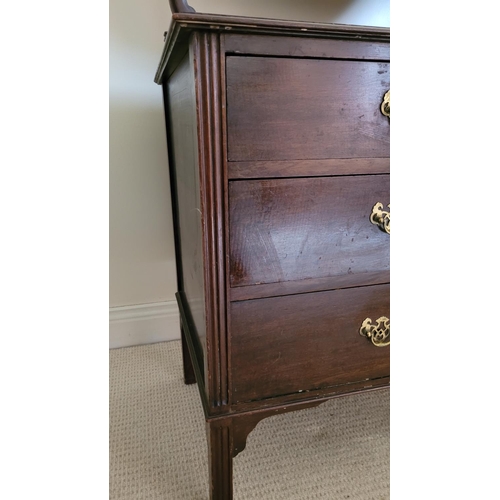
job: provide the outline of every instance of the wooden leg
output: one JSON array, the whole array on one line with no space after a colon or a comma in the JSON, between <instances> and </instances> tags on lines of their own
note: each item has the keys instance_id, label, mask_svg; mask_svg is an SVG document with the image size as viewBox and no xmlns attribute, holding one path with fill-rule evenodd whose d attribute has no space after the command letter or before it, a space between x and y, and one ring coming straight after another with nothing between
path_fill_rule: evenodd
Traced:
<instances>
[{"instance_id":1,"label":"wooden leg","mask_svg":"<svg viewBox=\"0 0 500 500\"><path fill-rule=\"evenodd\" d=\"M210 496L211 500L233 500L233 479L232 475L233 447L233 429L231 419L226 419L222 421L207 422L208 451L209 455L209 474Z\"/></svg>"},{"instance_id":2,"label":"wooden leg","mask_svg":"<svg viewBox=\"0 0 500 500\"><path fill-rule=\"evenodd\" d=\"M189 385L190 384L196 383L196 380L193 366L188 348L184 330L181 324L182 353L183 357L184 378L185 384Z\"/></svg>"},{"instance_id":3,"label":"wooden leg","mask_svg":"<svg viewBox=\"0 0 500 500\"><path fill-rule=\"evenodd\" d=\"M329 400L328 398L304 402L299 405L290 404L284 407L258 410L229 417L215 417L206 423L208 443L210 496L210 500L233 500L233 458L245 449L248 436L260 421L265 418L282 413L315 407Z\"/></svg>"}]
</instances>

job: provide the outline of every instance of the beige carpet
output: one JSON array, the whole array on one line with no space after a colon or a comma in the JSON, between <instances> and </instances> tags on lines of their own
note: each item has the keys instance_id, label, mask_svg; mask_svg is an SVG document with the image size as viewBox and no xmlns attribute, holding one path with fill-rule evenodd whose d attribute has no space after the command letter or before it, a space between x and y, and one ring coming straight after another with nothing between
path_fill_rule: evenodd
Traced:
<instances>
[{"instance_id":1,"label":"beige carpet","mask_svg":"<svg viewBox=\"0 0 500 500\"><path fill-rule=\"evenodd\" d=\"M263 420L249 436L246 449L234 461L234 482L235 500L288 500L330 499L373 500L389 500L389 390L375 392L332 400L316 408L276 416ZM110 500L208 500L208 480L207 449L203 413L196 386L185 386L182 379L181 345L179 341L121 349L110 350Z\"/></svg>"}]
</instances>

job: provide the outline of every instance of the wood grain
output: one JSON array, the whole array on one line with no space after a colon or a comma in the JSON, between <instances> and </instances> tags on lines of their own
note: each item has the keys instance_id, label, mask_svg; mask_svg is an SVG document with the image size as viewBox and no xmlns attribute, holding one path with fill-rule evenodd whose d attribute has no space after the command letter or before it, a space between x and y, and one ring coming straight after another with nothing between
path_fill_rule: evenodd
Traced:
<instances>
[{"instance_id":1,"label":"wood grain","mask_svg":"<svg viewBox=\"0 0 500 500\"><path fill-rule=\"evenodd\" d=\"M390 385L390 376L386 376L380 378L372 379L346 384L342 384L320 389L311 390L273 397L267 399L242 402L236 403L232 405L232 410L236 414L262 410L268 408L287 408L293 405L299 407L303 403L309 401L325 400L334 398L347 396L364 392L383 389L388 389Z\"/></svg>"},{"instance_id":2,"label":"wood grain","mask_svg":"<svg viewBox=\"0 0 500 500\"><path fill-rule=\"evenodd\" d=\"M205 282L205 306L207 313L207 381L210 410L215 413L224 411L224 407L229 404L228 377L227 342L225 244L225 193L222 154L222 122L220 49L218 33L195 33L192 39L196 81L196 98L199 134L198 148L201 189L203 232L204 236L203 247Z\"/></svg>"},{"instance_id":3,"label":"wood grain","mask_svg":"<svg viewBox=\"0 0 500 500\"><path fill-rule=\"evenodd\" d=\"M381 113L380 108L384 95L390 87L389 64L384 62L304 59L294 58L230 57L226 62L228 131L228 161L325 159L329 158L390 157L389 120Z\"/></svg>"},{"instance_id":4,"label":"wood grain","mask_svg":"<svg viewBox=\"0 0 500 500\"><path fill-rule=\"evenodd\" d=\"M389 270L390 258L389 236L369 221L372 208L378 202L389 204L389 175L316 178L245 181L234 181L230 183L230 249L231 261L230 274L232 287L255 285L377 272Z\"/></svg>"},{"instance_id":5,"label":"wood grain","mask_svg":"<svg viewBox=\"0 0 500 500\"><path fill-rule=\"evenodd\" d=\"M174 223L174 237L176 246L178 290L184 292L186 300L186 306L193 320L194 342L197 360L201 367L206 366L206 332L204 268L200 189L197 124L193 66L187 54L177 69L163 87L167 121L166 125L169 159L171 192Z\"/></svg>"},{"instance_id":6,"label":"wood grain","mask_svg":"<svg viewBox=\"0 0 500 500\"><path fill-rule=\"evenodd\" d=\"M389 347L379 348L358 333L361 324L368 317L374 320L382 316L390 317L389 306L389 285L378 285L360 288L237 302L231 304L232 365L233 401L238 402L263 399L283 395L388 376L389 372Z\"/></svg>"},{"instance_id":7,"label":"wood grain","mask_svg":"<svg viewBox=\"0 0 500 500\"><path fill-rule=\"evenodd\" d=\"M228 54L277 56L340 59L367 59L387 62L389 58L389 44L380 41L354 40L342 40L332 43L330 39L318 38L313 40L304 38L266 35L257 36L248 34L225 35L226 50Z\"/></svg>"},{"instance_id":8,"label":"wood grain","mask_svg":"<svg viewBox=\"0 0 500 500\"><path fill-rule=\"evenodd\" d=\"M209 473L209 488L210 500L233 500L233 423L232 419L224 419L222 420L209 420L206 424L208 447Z\"/></svg>"},{"instance_id":9,"label":"wood grain","mask_svg":"<svg viewBox=\"0 0 500 500\"><path fill-rule=\"evenodd\" d=\"M228 176L230 180L242 179L265 178L298 177L306 177L367 174L390 173L390 162L389 158L339 158L338 159L310 160L268 161L232 162L228 162Z\"/></svg>"},{"instance_id":10,"label":"wood grain","mask_svg":"<svg viewBox=\"0 0 500 500\"><path fill-rule=\"evenodd\" d=\"M207 425L211 500L232 499L232 460L245 446L247 435L262 418L278 413L314 406L333 397L389 386L389 348L377 348L358 333L365 317L389 316L389 236L368 221L374 203L389 204L389 120L380 113L380 102L389 85L389 29L188 13L188 0L171 0L173 15L155 80L163 84L171 181L178 280L178 302L182 325L185 382L197 381Z\"/></svg>"},{"instance_id":11,"label":"wood grain","mask_svg":"<svg viewBox=\"0 0 500 500\"><path fill-rule=\"evenodd\" d=\"M382 50L388 53L390 32L387 28L325 23L313 23L294 21L273 20L269 19L190 13L173 14L164 47L154 80L158 84L162 83L165 77L170 75L182 56L188 49L191 33L198 31L221 33L221 36L227 39L234 35L249 34L263 36L286 36L307 41L304 45L307 55L314 47L316 41L325 39L334 44L346 39L357 43L367 41L384 44L387 48ZM359 56L362 58L367 56L360 51Z\"/></svg>"},{"instance_id":12,"label":"wood grain","mask_svg":"<svg viewBox=\"0 0 500 500\"><path fill-rule=\"evenodd\" d=\"M230 300L235 301L246 300L269 297L330 290L378 284L390 283L390 271L386 270L369 272L352 274L346 274L334 276L309 279L304 279L273 283L244 286L230 288Z\"/></svg>"}]
</instances>

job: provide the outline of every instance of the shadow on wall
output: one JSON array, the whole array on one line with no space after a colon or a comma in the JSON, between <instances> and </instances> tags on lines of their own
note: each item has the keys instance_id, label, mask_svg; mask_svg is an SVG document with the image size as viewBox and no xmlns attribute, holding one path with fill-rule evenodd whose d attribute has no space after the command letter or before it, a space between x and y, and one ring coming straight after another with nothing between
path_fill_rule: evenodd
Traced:
<instances>
[{"instance_id":1,"label":"shadow on wall","mask_svg":"<svg viewBox=\"0 0 500 500\"><path fill-rule=\"evenodd\" d=\"M165 137L165 126L161 87L153 82L164 44L163 35L170 25L170 8L167 0L110 0L109 49L110 58L109 65L109 237L110 307L161 302L173 300L176 289L175 254L173 238L167 151Z\"/></svg>"},{"instance_id":2,"label":"shadow on wall","mask_svg":"<svg viewBox=\"0 0 500 500\"><path fill-rule=\"evenodd\" d=\"M197 12L270 18L329 23L334 22L348 24L361 24L377 26L389 26L389 8L390 0L269 0L219 0L188 0L188 2Z\"/></svg>"},{"instance_id":3,"label":"shadow on wall","mask_svg":"<svg viewBox=\"0 0 500 500\"><path fill-rule=\"evenodd\" d=\"M170 186L164 128L164 117L161 101L156 105L130 100L119 100L115 98L110 104L109 114L110 118L109 145L110 149L109 236L110 253L109 266L110 278L109 287L111 307L158 302L173 300L176 289L175 255L170 200Z\"/></svg>"}]
</instances>

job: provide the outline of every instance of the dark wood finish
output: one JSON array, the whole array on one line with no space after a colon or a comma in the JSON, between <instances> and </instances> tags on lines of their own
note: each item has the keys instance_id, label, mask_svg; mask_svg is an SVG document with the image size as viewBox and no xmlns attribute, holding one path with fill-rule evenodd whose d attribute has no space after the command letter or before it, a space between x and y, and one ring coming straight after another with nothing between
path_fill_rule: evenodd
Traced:
<instances>
[{"instance_id":1,"label":"dark wood finish","mask_svg":"<svg viewBox=\"0 0 500 500\"><path fill-rule=\"evenodd\" d=\"M292 408L294 407L301 408L301 404L310 401L316 401L325 400L344 395L357 393L361 391L382 389L388 387L390 377L388 376L376 379L366 380L360 382L315 390L310 390L297 394L289 394L255 402L243 402L233 403L227 413L236 416L244 415L248 412L254 412L259 409L270 409L277 411L285 406ZM209 408L204 386L204 380L201 367L197 364L192 339L194 335L192 332L192 322L186 313L185 302L182 292L178 292L176 296L179 306L180 313L187 346L193 361L193 367L200 394L205 415L207 420L220 417L214 416L211 408Z\"/></svg>"},{"instance_id":2,"label":"dark wood finish","mask_svg":"<svg viewBox=\"0 0 500 500\"><path fill-rule=\"evenodd\" d=\"M348 274L310 279L305 279L273 283L235 287L231 288L229 296L231 301L238 301L277 296L297 294L355 287L361 284L365 286L379 284L384 284L390 282L390 270L379 271L353 274Z\"/></svg>"},{"instance_id":3,"label":"dark wood finish","mask_svg":"<svg viewBox=\"0 0 500 500\"><path fill-rule=\"evenodd\" d=\"M186 305L193 320L195 335L193 340L199 365L204 366L206 354L206 327L203 264L203 240L201 220L200 178L197 151L198 143L193 65L187 54L176 72L164 85L164 95L165 105L168 110L167 117L168 144L175 238L176 243L178 290L184 292L186 299Z\"/></svg>"},{"instance_id":4,"label":"dark wood finish","mask_svg":"<svg viewBox=\"0 0 500 500\"><path fill-rule=\"evenodd\" d=\"M205 383L206 378L204 371L204 366L197 354L196 336L195 329L184 292L180 291L175 295L179 309L179 312L182 325L182 332L186 346L190 356L192 366L200 395L201 400L205 415L208 417L210 410L208 404L208 400L207 391ZM184 365L184 370L189 370L189 366Z\"/></svg>"},{"instance_id":5,"label":"dark wood finish","mask_svg":"<svg viewBox=\"0 0 500 500\"><path fill-rule=\"evenodd\" d=\"M233 423L232 419L224 419L222 420L210 420L206 423L208 442L210 499L215 500L222 499L220 500L233 499Z\"/></svg>"},{"instance_id":6,"label":"dark wood finish","mask_svg":"<svg viewBox=\"0 0 500 500\"><path fill-rule=\"evenodd\" d=\"M339 396L389 387L389 348L379 349L357 333L364 318L389 315L389 236L366 222L374 202L389 203L389 121L379 113L380 101L388 83L389 33L387 29L185 13L187 1L172 2L174 13L155 80L163 85L169 154L179 290L176 295L181 318L185 381L197 383L207 423L210 471L210 495L212 500L232 499L232 459L245 448L247 436L262 418L279 413L310 407ZM278 234L296 256L296 265L291 265L274 239ZM281 129L265 117L274 104L273 117L282 119ZM266 231L272 233L264 247L255 241L266 238Z\"/></svg>"},{"instance_id":7,"label":"dark wood finish","mask_svg":"<svg viewBox=\"0 0 500 500\"><path fill-rule=\"evenodd\" d=\"M329 39L315 39L313 44L310 39L293 37L277 36L234 35L227 37L226 50L227 54L250 55L279 56L339 59L350 59L384 61L389 61L389 47L387 43L374 41L359 41L353 44L351 40L340 40L333 45Z\"/></svg>"},{"instance_id":8,"label":"dark wood finish","mask_svg":"<svg viewBox=\"0 0 500 500\"><path fill-rule=\"evenodd\" d=\"M183 293L186 316L192 319L191 338L198 365L203 375L207 402L211 414L215 414L228 404L228 389L226 333L226 279L224 257L225 253L224 242L220 236L224 234L225 194L220 181L222 175L221 142L221 120L219 46L219 35L207 33L195 33L192 38L190 48L169 79L164 82L165 107L169 118L167 123L173 206L177 222L176 241L179 283L178 287Z\"/></svg>"},{"instance_id":9,"label":"dark wood finish","mask_svg":"<svg viewBox=\"0 0 500 500\"><path fill-rule=\"evenodd\" d=\"M188 12L194 13L195 11L190 5L189 7L187 0L169 0L170 7L172 13L190 13Z\"/></svg>"},{"instance_id":10,"label":"dark wood finish","mask_svg":"<svg viewBox=\"0 0 500 500\"><path fill-rule=\"evenodd\" d=\"M317 406L326 401L320 399L286 407L249 411L243 415L210 419L206 425L209 455L209 467L210 499L219 500L231 499L233 495L233 459L245 449L248 436L260 421L267 417L292 411L301 410Z\"/></svg>"},{"instance_id":11,"label":"dark wood finish","mask_svg":"<svg viewBox=\"0 0 500 500\"><path fill-rule=\"evenodd\" d=\"M249 401L356 382L364 380L389 376L389 348L378 348L358 332L365 318L377 319L382 316L389 317L389 284L358 288L238 302L231 304L232 332L232 388L234 401Z\"/></svg>"},{"instance_id":12,"label":"dark wood finish","mask_svg":"<svg viewBox=\"0 0 500 500\"><path fill-rule=\"evenodd\" d=\"M200 172L204 245L203 251L204 257L205 289L207 316L207 380L209 404L214 414L221 412L228 403L228 365L226 299L225 244L225 196L223 183L222 146L222 111L220 82L221 76L219 38L215 33L195 33L192 42L193 56L196 68L196 92L199 134L198 148Z\"/></svg>"},{"instance_id":13,"label":"dark wood finish","mask_svg":"<svg viewBox=\"0 0 500 500\"><path fill-rule=\"evenodd\" d=\"M187 386L191 384L196 383L195 371L191 359L185 333L181 323L181 335L182 349L183 363L184 381Z\"/></svg>"},{"instance_id":14,"label":"dark wood finish","mask_svg":"<svg viewBox=\"0 0 500 500\"><path fill-rule=\"evenodd\" d=\"M347 175L368 174L389 173L390 169L390 162L389 158L342 158L338 159L310 160L268 161L242 162L228 162L228 178L232 180L243 179L263 178L304 177Z\"/></svg>"},{"instance_id":15,"label":"dark wood finish","mask_svg":"<svg viewBox=\"0 0 500 500\"><path fill-rule=\"evenodd\" d=\"M389 120L379 111L383 96L389 89L389 64L384 62L304 59L292 58L226 57L228 133L228 161L270 160L290 160L365 157L388 157L390 152L389 137Z\"/></svg>"},{"instance_id":16,"label":"dark wood finish","mask_svg":"<svg viewBox=\"0 0 500 500\"><path fill-rule=\"evenodd\" d=\"M317 52L315 46L319 40L326 39L332 42L338 43L346 40L362 44L367 41L382 43L388 46L390 36L389 31L385 28L335 24L314 23L231 16L201 14L181 13L172 15L172 19L154 81L160 84L172 74L182 57L188 50L190 37L193 32L208 32L223 33L221 37L231 43L230 37L242 34L285 36L307 40L307 44L303 44L303 49L307 50L306 54ZM294 57L304 57L304 53L296 52ZM361 51L360 57L364 56ZM228 32L232 34L226 36Z\"/></svg>"},{"instance_id":17,"label":"dark wood finish","mask_svg":"<svg viewBox=\"0 0 500 500\"><path fill-rule=\"evenodd\" d=\"M242 181L230 182L230 219L231 261L230 274L232 287L369 273L389 269L389 236L369 221L373 206L378 202L389 205L389 175L371 176L350 176L319 178Z\"/></svg>"},{"instance_id":18,"label":"dark wood finish","mask_svg":"<svg viewBox=\"0 0 500 500\"><path fill-rule=\"evenodd\" d=\"M358 382L336 386L315 390L308 390L298 394L289 394L266 399L244 402L233 403L231 412L234 416L244 415L251 411L257 410L263 410L269 408L283 408L294 407L300 410L303 403L310 401L328 400L333 398L346 396L368 391L384 389L389 388L390 382L390 376Z\"/></svg>"},{"instance_id":19,"label":"dark wood finish","mask_svg":"<svg viewBox=\"0 0 500 500\"><path fill-rule=\"evenodd\" d=\"M259 422L268 417L293 411L299 411L316 407L332 398L328 397L294 403L276 408L264 408L248 411L243 414L238 414L227 417L216 417L207 421L206 427L209 453L209 478L210 498L214 500L222 500L231 499L233 495L233 459L245 449L248 435L253 431ZM352 390L352 395L360 392ZM370 387L365 390L378 390Z\"/></svg>"}]
</instances>

